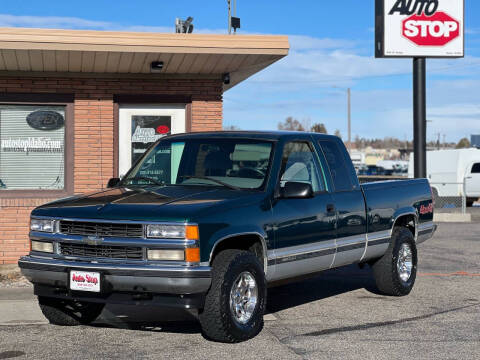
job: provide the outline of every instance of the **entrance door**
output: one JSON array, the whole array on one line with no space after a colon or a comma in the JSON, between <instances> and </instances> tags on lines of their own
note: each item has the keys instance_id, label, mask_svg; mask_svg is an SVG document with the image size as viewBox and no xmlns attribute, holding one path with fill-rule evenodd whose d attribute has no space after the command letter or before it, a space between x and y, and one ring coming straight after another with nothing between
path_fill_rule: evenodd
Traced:
<instances>
[{"instance_id":1,"label":"entrance door","mask_svg":"<svg viewBox=\"0 0 480 360\"><path fill-rule=\"evenodd\" d=\"M185 132L186 128L185 109L185 105L144 105L138 106L126 105L120 107L119 114L119 176L125 175L135 161L140 158L150 145L162 137L170 134L181 133Z\"/></svg>"}]
</instances>

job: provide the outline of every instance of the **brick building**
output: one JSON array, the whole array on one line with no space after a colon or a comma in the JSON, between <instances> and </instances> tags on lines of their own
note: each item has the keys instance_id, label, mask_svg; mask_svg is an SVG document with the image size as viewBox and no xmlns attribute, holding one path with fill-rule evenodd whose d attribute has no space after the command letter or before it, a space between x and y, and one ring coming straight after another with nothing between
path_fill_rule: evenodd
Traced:
<instances>
[{"instance_id":1,"label":"brick building","mask_svg":"<svg viewBox=\"0 0 480 360\"><path fill-rule=\"evenodd\" d=\"M288 54L288 39L283 36L264 36L168 34L26 29L0 29L0 264L14 263L29 250L28 233L30 212L34 207L55 199L104 188L109 178L122 175L152 142L167 133L209 130L222 130L222 93Z\"/></svg>"}]
</instances>

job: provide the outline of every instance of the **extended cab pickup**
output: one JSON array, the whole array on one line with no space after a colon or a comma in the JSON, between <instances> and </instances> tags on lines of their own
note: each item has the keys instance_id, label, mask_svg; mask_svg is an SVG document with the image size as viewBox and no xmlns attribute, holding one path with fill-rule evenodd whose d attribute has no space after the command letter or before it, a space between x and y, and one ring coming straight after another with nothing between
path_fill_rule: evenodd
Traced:
<instances>
[{"instance_id":1,"label":"extended cab pickup","mask_svg":"<svg viewBox=\"0 0 480 360\"><path fill-rule=\"evenodd\" d=\"M196 309L205 335L214 340L228 342L242 341L254 336L262 329L267 286L283 280L354 263L367 263L372 267L377 286L384 294L399 296L408 294L414 285L417 267L417 244L431 237L435 230L431 189L426 179L378 182L360 185L345 147L338 137L318 134L285 132L216 132L172 135L156 142L122 179L111 179L106 190L56 201L34 209L31 215L31 253L18 261L23 273L32 282L43 313L52 324L71 325L93 322L106 303L145 303Z\"/></svg>"}]
</instances>

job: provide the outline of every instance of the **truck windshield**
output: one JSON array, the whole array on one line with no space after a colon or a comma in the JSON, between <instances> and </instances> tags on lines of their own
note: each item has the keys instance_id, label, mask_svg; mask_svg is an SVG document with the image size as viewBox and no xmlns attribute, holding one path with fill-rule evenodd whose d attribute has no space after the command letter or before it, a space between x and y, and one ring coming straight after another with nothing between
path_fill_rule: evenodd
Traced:
<instances>
[{"instance_id":1,"label":"truck windshield","mask_svg":"<svg viewBox=\"0 0 480 360\"><path fill-rule=\"evenodd\" d=\"M120 183L125 186L132 185L158 185L217 186L235 189L262 189L270 167L272 149L273 143L266 141L228 138L221 139L215 138L203 139L165 139L147 151L143 157L128 173Z\"/></svg>"}]
</instances>

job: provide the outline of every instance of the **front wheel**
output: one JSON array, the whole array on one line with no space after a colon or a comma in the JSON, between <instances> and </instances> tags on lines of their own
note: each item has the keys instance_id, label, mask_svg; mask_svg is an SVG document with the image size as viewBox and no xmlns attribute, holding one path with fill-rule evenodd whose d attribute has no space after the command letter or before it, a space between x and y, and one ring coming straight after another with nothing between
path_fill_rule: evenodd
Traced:
<instances>
[{"instance_id":1,"label":"front wheel","mask_svg":"<svg viewBox=\"0 0 480 360\"><path fill-rule=\"evenodd\" d=\"M416 279L417 265L417 251L415 241L412 232L408 229L404 227L397 227L393 230L391 242L385 254L373 264L373 272L377 287L383 294L394 296L404 296L409 294L413 287Z\"/></svg>"},{"instance_id":2,"label":"front wheel","mask_svg":"<svg viewBox=\"0 0 480 360\"><path fill-rule=\"evenodd\" d=\"M218 254L213 262L212 271L212 284L206 296L204 309L199 314L199 319L205 336L210 339L216 341L233 343L247 340L257 335L263 327L263 318L266 300L266 283L263 269L258 259L253 253L239 250L225 250Z\"/></svg>"},{"instance_id":3,"label":"front wheel","mask_svg":"<svg viewBox=\"0 0 480 360\"><path fill-rule=\"evenodd\" d=\"M104 304L100 303L79 302L54 298L51 298L39 296L38 299L40 308L43 314L51 324L63 326L73 326L90 323L97 319L104 307Z\"/></svg>"}]
</instances>

